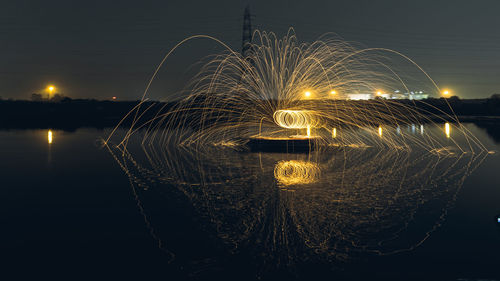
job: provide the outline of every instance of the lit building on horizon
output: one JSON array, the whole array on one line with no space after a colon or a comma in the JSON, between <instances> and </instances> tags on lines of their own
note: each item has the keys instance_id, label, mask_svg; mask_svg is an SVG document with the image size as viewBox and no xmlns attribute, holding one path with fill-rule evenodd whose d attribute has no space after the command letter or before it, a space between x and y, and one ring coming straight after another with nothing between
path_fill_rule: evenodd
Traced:
<instances>
[{"instance_id":1,"label":"lit building on horizon","mask_svg":"<svg viewBox=\"0 0 500 281\"><path fill-rule=\"evenodd\" d=\"M377 94L369 93L360 93L348 94L344 97L348 100L368 100L377 98L390 99L398 99L421 100L426 99L430 96L429 95L422 91L411 91L406 93L402 93L398 90L397 90L392 93L386 93L378 92Z\"/></svg>"}]
</instances>

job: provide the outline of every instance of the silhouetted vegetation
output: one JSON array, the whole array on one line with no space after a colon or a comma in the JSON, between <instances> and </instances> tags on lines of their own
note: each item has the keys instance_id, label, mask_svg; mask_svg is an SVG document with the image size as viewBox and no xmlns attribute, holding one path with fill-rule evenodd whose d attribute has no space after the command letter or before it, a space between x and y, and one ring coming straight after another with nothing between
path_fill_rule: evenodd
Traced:
<instances>
[{"instance_id":1,"label":"silhouetted vegetation","mask_svg":"<svg viewBox=\"0 0 500 281\"><path fill-rule=\"evenodd\" d=\"M447 99L442 98L436 99L428 99L421 101L415 103L418 108L423 109L432 113L440 115L441 111L451 114L455 114L461 117L477 117L496 116L500 116L500 100L494 95L490 98L486 99L461 99L456 96L451 97ZM404 103L407 103L411 101L405 100ZM450 106L453 110L451 112Z\"/></svg>"},{"instance_id":2,"label":"silhouetted vegetation","mask_svg":"<svg viewBox=\"0 0 500 281\"><path fill-rule=\"evenodd\" d=\"M104 101L63 98L55 97L49 102L45 100L38 101L36 96L32 101L20 101L6 100L0 101L0 129L12 129L16 128L39 129L45 129L47 128L71 131L81 127L93 127L97 128L114 127L134 106L138 104L138 101ZM130 125L125 122L124 125Z\"/></svg>"}]
</instances>

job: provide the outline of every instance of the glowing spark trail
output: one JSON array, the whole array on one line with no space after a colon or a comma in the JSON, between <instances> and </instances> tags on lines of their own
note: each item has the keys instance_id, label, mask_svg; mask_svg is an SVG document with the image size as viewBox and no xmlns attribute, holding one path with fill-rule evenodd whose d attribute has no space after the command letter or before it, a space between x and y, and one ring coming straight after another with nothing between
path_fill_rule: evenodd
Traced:
<instances>
[{"instance_id":1,"label":"glowing spark trail","mask_svg":"<svg viewBox=\"0 0 500 281\"><path fill-rule=\"evenodd\" d=\"M119 123L129 122L132 126L119 144L126 146L129 138L140 130L145 130L143 143L175 143L185 146L193 145L200 149L208 145L227 143L243 146L251 137L290 137L292 130L307 129L296 133L311 136L312 141L322 145L332 144L346 146L358 145L401 149L407 149L414 145L428 151L445 146L436 134L421 131L421 136L392 132L394 128L423 124L435 125L435 120L457 123L458 134L468 138L466 147L455 144L460 151L481 151L486 148L459 123L450 106L450 112L439 111L439 115L427 112L425 100L410 103L387 99L388 94L379 89L409 89L416 78L421 77L417 87L439 96L440 90L425 72L409 58L392 50L376 48L359 49L339 39L324 37L312 43L300 43L291 29L285 37L279 38L273 33L256 31L248 57L243 57L215 38L200 35L187 38L174 47L162 61L144 93L142 102ZM186 89L177 96L171 96L177 101L171 106L150 104L146 105L148 90L159 69L170 55L185 42L196 39L210 39L219 43L228 51L212 57L203 66ZM362 134L357 131L383 124L384 138L375 138L373 134ZM366 95L366 93L379 93L375 99L364 101L347 100L350 95ZM346 127L341 138L332 143L331 128ZM405 76L397 72L400 68L409 74ZM115 129L107 141L114 135Z\"/></svg>"}]
</instances>

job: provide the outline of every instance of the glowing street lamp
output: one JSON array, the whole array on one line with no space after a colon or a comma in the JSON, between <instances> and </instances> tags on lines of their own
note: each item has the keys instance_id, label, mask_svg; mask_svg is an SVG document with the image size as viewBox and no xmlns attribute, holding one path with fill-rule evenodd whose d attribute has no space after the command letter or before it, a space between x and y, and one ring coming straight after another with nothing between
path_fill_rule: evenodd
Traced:
<instances>
[{"instance_id":1,"label":"glowing street lamp","mask_svg":"<svg viewBox=\"0 0 500 281\"><path fill-rule=\"evenodd\" d=\"M49 85L47 89L49 93L49 100L52 95L55 89L55 87L51 85L50 86Z\"/></svg>"}]
</instances>

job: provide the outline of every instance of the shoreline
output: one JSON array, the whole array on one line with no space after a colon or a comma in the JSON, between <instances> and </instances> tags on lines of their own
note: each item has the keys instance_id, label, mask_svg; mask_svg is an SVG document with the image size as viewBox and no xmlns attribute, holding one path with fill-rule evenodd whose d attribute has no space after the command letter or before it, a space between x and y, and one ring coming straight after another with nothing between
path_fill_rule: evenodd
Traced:
<instances>
[{"instance_id":1,"label":"shoreline","mask_svg":"<svg viewBox=\"0 0 500 281\"><path fill-rule=\"evenodd\" d=\"M69 131L73 131L79 128L88 127L101 129L116 126L125 115L137 105L140 101L109 101L87 100L73 100L69 99L61 102L47 102L0 100L0 129L59 129ZM469 100L449 99L448 101L460 122L485 123L500 123L500 99L481 99ZM441 112L450 112L449 107L445 99L429 99L424 101L396 100L390 100L386 102L399 103L403 106L410 105L416 109L429 113L424 115L431 117L429 121L438 122L453 122L454 120ZM143 116L144 120L153 118L158 110L167 111L178 103L155 102L149 101L144 103L144 108L153 107ZM378 100L356 101L335 100L326 102L331 103L332 107L336 105L348 105L352 104L364 106L382 102ZM126 118L121 126L131 126L132 118Z\"/></svg>"}]
</instances>

